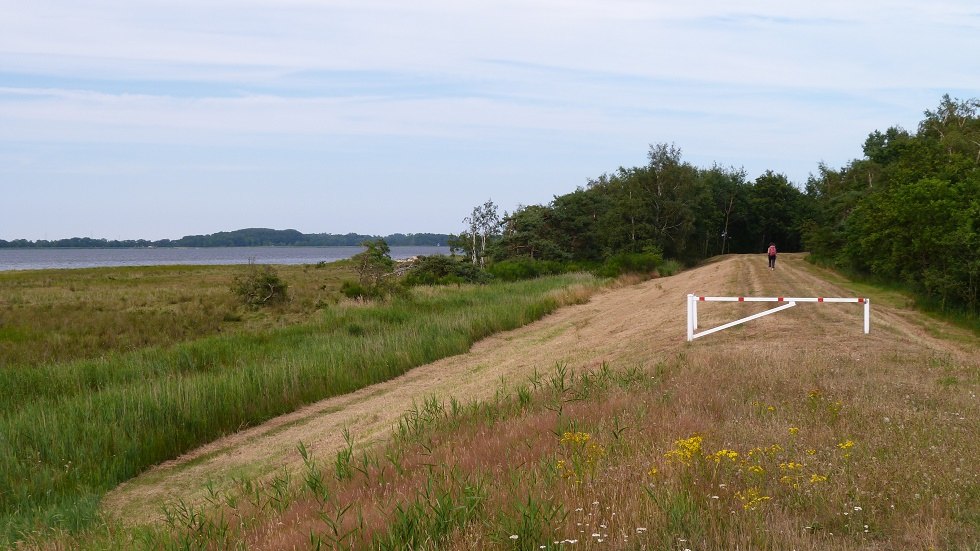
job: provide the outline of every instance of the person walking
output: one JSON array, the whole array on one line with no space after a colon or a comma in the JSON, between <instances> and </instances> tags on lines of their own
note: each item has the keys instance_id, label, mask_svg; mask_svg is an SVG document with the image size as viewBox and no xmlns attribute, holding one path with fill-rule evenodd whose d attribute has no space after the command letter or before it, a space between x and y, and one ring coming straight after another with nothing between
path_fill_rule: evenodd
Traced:
<instances>
[{"instance_id":1,"label":"person walking","mask_svg":"<svg viewBox=\"0 0 980 551\"><path fill-rule=\"evenodd\" d=\"M770 270L774 270L776 259L777 252L775 244L771 242L768 248L767 255L768 253L768 262Z\"/></svg>"}]
</instances>

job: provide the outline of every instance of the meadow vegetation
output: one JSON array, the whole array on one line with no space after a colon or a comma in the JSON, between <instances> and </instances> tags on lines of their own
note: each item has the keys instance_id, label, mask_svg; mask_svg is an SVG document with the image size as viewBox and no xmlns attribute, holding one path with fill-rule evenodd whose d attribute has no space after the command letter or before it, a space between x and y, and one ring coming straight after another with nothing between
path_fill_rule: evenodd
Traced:
<instances>
[{"instance_id":1,"label":"meadow vegetation","mask_svg":"<svg viewBox=\"0 0 980 551\"><path fill-rule=\"evenodd\" d=\"M980 472L975 465L980 367L958 355L902 344L867 348L695 346L667 349L650 356L622 355L575 370L562 363L538 366L524 381L502 381L493 399L469 401L464 397L429 395L405 413L390 439L365 447L345 431L346 446L328 457L316 457L302 441L295 442L304 467L268 476L237 475L232 484L206 488L205 502L176 499L166 506L163 524L134 524L98 512L104 493L148 468L215 439L316 401L395 377L415 366L465 351L479 338L528 323L564 304L582 302L602 283L591 275L565 274L513 282L466 284L439 260L425 277L456 285L405 287L386 301L343 300L340 288L355 272L349 264L277 268L275 272L245 267L136 268L0 274L7 304L3 328L33 327L37 334L23 342L5 337L0 402L0 510L3 542L32 548L275 549L477 549L643 548L690 549L972 549L980 545ZM260 309L243 304L233 287L249 275L272 275L289 282L289 299ZM673 271L662 259L630 254L608 264L618 271ZM879 303L902 309L909 299L864 283ZM505 263L503 273L549 269L546 260ZM148 334L186 314L188 327L146 340ZM74 320L77 333L46 326L46 318ZM97 339L115 330L122 336L112 342Z\"/></svg>"},{"instance_id":2,"label":"meadow vegetation","mask_svg":"<svg viewBox=\"0 0 980 551\"><path fill-rule=\"evenodd\" d=\"M335 302L342 280L352 278L353 270L347 261L322 265L277 266L278 275L289 284L292 299L271 310L256 312L242 308L239 300L230 290L233 280L247 274L246 266L160 266L31 271L0 271L0 368L30 367L70 360L101 357L107 354L157 346L165 346L209 335L257 331L310 320L318 310Z\"/></svg>"},{"instance_id":3,"label":"meadow vegetation","mask_svg":"<svg viewBox=\"0 0 980 551\"><path fill-rule=\"evenodd\" d=\"M394 377L417 365L467 350L473 342L492 333L524 325L566 303L584 300L599 283L589 275L570 275L515 283L451 287L423 287L381 304L341 300L337 291L348 266L331 267L281 267L279 273L290 282L290 300L269 309L253 310L239 306L229 286L242 267L137 268L1 274L9 304L3 327L27 327L32 333L25 346L4 349L0 406L0 516L6 543L54 528L75 531L88 527L96 515L98 501L106 491L153 465L219 437L328 396L341 394ZM188 327L156 337L154 328L184 322ZM104 334L119 333L113 341Z\"/></svg>"},{"instance_id":4,"label":"meadow vegetation","mask_svg":"<svg viewBox=\"0 0 980 551\"><path fill-rule=\"evenodd\" d=\"M301 441L296 444L306 468L265 481L239 480L239 488L211 494L206 505L170 504L164 525L131 529L110 526L107 533L78 542L81 546L128 545L162 549L213 548L286 549L569 549L974 549L980 542L980 476L972 460L977 428L960 412L975 411L975 394L953 390L964 384L976 389L978 370L936 355L879 358L872 365L849 358L815 357L799 351L771 351L763 365L749 349L732 352L701 348L635 365L608 365L573 372L562 363L548 367L486 401L466 403L451 397L429 397L408 411L385 446L360 450L349 434L347 447L331 457L315 458Z\"/></svg>"},{"instance_id":5,"label":"meadow vegetation","mask_svg":"<svg viewBox=\"0 0 980 551\"><path fill-rule=\"evenodd\" d=\"M234 486L209 489L204 502L176 499L166 506L164 523L132 526L118 519L103 519L94 530L33 542L40 547L190 549L594 549L976 549L980 544L980 471L975 464L980 366L967 355L920 344L919 321L900 324L897 316L917 316L899 309L880 313L873 336L836 338L833 313L815 310L812 317L827 326L815 341L801 345L790 336L769 336L750 328L715 345L697 342L639 355L630 352L574 369L563 363L538 366L518 381L502 381L493 398L471 401L462 396L423 396L402 417L389 440L367 447L345 430L346 446L329 455L316 457L302 440L294 444L304 467L261 478L237 477ZM441 296L447 289L424 287L416 291Z\"/></svg>"}]
</instances>

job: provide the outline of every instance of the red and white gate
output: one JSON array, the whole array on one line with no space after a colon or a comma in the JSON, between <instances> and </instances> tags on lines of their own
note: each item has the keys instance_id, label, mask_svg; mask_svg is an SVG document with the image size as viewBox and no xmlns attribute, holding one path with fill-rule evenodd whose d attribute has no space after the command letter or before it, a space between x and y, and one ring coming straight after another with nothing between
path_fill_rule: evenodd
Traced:
<instances>
[{"instance_id":1,"label":"red and white gate","mask_svg":"<svg viewBox=\"0 0 980 551\"><path fill-rule=\"evenodd\" d=\"M688 294L687 299L687 340L689 341L768 315L790 308L801 302L828 303L858 303L864 305L864 333L868 334L870 330L870 299L866 298L794 297L713 297ZM698 314L697 310L699 302L770 302L785 303L780 306L698 333Z\"/></svg>"}]
</instances>

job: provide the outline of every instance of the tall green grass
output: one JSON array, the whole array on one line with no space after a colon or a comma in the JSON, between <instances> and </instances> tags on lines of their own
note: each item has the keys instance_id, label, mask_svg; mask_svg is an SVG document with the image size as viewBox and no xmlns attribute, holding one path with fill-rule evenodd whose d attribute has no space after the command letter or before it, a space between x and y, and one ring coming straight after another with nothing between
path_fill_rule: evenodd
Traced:
<instances>
[{"instance_id":1,"label":"tall green grass","mask_svg":"<svg viewBox=\"0 0 980 551\"><path fill-rule=\"evenodd\" d=\"M544 316L562 304L583 300L589 292L560 292L571 286L590 289L598 284L590 276L570 275L521 282L456 288L418 289L406 298L375 305L345 304L326 310L319 322L271 330L263 333L215 336L165 349L149 349L81 362L2 370L0 383L6 389L0 398L0 520L3 540L9 542L28 533L52 528L78 530L95 519L98 501L107 490L154 465L244 426L253 425L316 400L341 394L394 377L413 367L467 350L473 342L494 332L517 327Z\"/></svg>"}]
</instances>

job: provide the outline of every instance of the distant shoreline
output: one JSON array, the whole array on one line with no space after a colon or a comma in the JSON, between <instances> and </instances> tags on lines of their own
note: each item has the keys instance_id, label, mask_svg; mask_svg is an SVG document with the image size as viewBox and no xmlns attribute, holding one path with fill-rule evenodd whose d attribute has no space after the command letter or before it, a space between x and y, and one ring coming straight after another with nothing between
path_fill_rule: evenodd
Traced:
<instances>
[{"instance_id":1,"label":"distant shoreline","mask_svg":"<svg viewBox=\"0 0 980 551\"><path fill-rule=\"evenodd\" d=\"M323 247L358 246L367 241L382 239L390 246L447 246L452 236L448 234L424 233L398 233L382 236L349 233L345 234L305 234L293 229L281 230L262 228L248 228L239 230L203 235L190 235L174 240L169 239L155 240L138 239L132 240L111 240L100 238L78 237L53 240L34 240L18 239L11 241L0 239L0 249L129 249L184 248L248 247Z\"/></svg>"},{"instance_id":2,"label":"distant shoreline","mask_svg":"<svg viewBox=\"0 0 980 551\"><path fill-rule=\"evenodd\" d=\"M364 246L309 246L171 247L116 247L84 248L78 247L0 248L0 272L28 270L179 265L230 265L256 263L274 265L319 264L347 259L363 251ZM395 246L391 247L391 258L398 259L452 253L447 246Z\"/></svg>"},{"instance_id":3,"label":"distant shoreline","mask_svg":"<svg viewBox=\"0 0 980 551\"><path fill-rule=\"evenodd\" d=\"M214 245L192 246L105 246L101 247L91 246L0 246L0 250L125 250L170 249L234 249L257 248L279 248L283 249L294 248L313 248L320 249L362 247L362 245L314 245L297 244L293 245ZM440 247L449 248L444 244L436 244L432 245L394 245L391 247Z\"/></svg>"}]
</instances>

